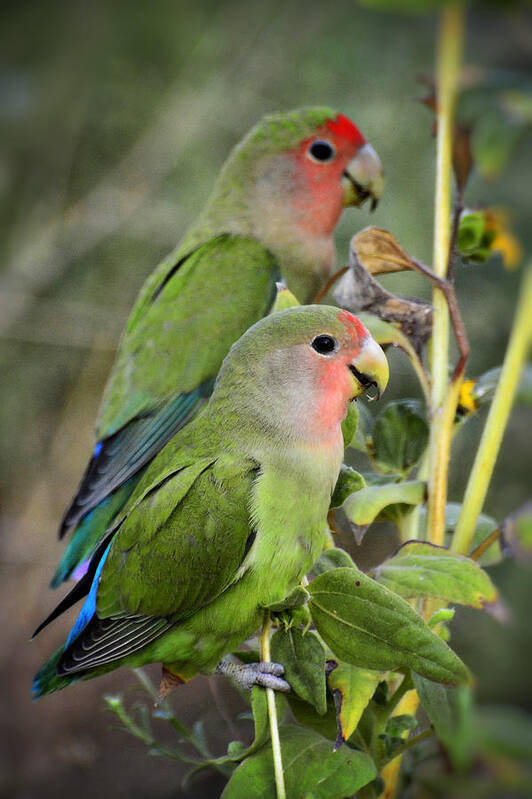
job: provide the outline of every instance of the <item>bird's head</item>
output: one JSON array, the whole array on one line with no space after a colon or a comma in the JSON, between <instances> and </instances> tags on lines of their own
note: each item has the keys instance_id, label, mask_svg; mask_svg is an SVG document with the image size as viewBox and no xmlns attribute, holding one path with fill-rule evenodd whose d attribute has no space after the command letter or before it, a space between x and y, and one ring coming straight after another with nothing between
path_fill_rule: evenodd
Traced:
<instances>
[{"instance_id":1,"label":"bird's head","mask_svg":"<svg viewBox=\"0 0 532 799\"><path fill-rule=\"evenodd\" d=\"M249 191L261 200L274 199L282 208L287 202L300 217L301 224L313 232L317 229L331 234L345 205L359 206L369 199L374 207L381 195L383 184L381 163L376 153L355 124L347 117L328 108L312 107L264 117L234 149L221 176L221 181L227 184L234 176L243 179L240 189Z\"/></svg>"},{"instance_id":2,"label":"bird's head","mask_svg":"<svg viewBox=\"0 0 532 799\"><path fill-rule=\"evenodd\" d=\"M367 391L379 397L388 382L388 364L383 351L358 319L346 311L326 306L297 306L275 313L263 319L250 328L232 348L222 368L212 400L230 399L241 415L242 430L250 420L255 427L286 440L303 440L313 443L339 440L341 423L345 416L349 402Z\"/></svg>"},{"instance_id":3,"label":"bird's head","mask_svg":"<svg viewBox=\"0 0 532 799\"><path fill-rule=\"evenodd\" d=\"M327 108L305 108L264 117L235 148L223 168L210 201L208 215L211 225L217 228L232 226L227 232L237 232L255 236L278 256L284 269L291 257L304 265L316 262L316 268L325 271L332 269L334 257L332 234L346 205L360 206L368 199L374 208L382 192L382 168L378 156L354 123L345 116ZM301 300L306 299L296 291Z\"/></svg>"}]
</instances>

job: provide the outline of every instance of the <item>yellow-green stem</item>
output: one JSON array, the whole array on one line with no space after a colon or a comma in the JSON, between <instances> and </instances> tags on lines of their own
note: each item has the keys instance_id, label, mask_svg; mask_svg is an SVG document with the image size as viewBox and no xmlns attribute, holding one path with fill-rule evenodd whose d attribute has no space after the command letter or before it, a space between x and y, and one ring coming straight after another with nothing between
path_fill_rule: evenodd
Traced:
<instances>
[{"instance_id":1,"label":"yellow-green stem","mask_svg":"<svg viewBox=\"0 0 532 799\"><path fill-rule=\"evenodd\" d=\"M437 66L437 101L438 105L434 240L433 270L440 277L445 277L447 271L451 233L451 178L454 109L458 85L461 60L464 20L463 7L457 3L450 3L444 7L441 13ZM445 506L447 491L448 460L454 412L450 406L454 396L447 394L449 359L449 314L444 294L435 287L433 294L434 314L433 318L431 404L431 437L429 446L430 460L427 517L428 538L434 543L443 544Z\"/></svg>"},{"instance_id":2,"label":"yellow-green stem","mask_svg":"<svg viewBox=\"0 0 532 799\"><path fill-rule=\"evenodd\" d=\"M436 77L438 111L433 270L439 277L446 277L451 236L451 173L454 106L458 85L462 47L464 15L462 6L454 3L445 6L441 12L438 42ZM449 314L445 297L441 290L435 288L433 294L433 328L431 374L431 432L429 444L428 473L427 538L434 543L443 544L445 528L445 505L447 493L448 460L454 412L451 417L451 408L456 388L454 384L448 393L449 349ZM386 785L383 797L393 799L396 795L402 757L397 757L383 769L382 776ZM411 706L411 712L415 714L419 700L416 693L407 696Z\"/></svg>"},{"instance_id":3,"label":"yellow-green stem","mask_svg":"<svg viewBox=\"0 0 532 799\"><path fill-rule=\"evenodd\" d=\"M267 688L266 691L273 760L277 799L286 799L286 795L282 757L275 700L274 690ZM269 613L266 611L261 633L260 642L261 658L262 662L270 662L271 657L270 652L270 642L271 622Z\"/></svg>"},{"instance_id":4,"label":"yellow-green stem","mask_svg":"<svg viewBox=\"0 0 532 799\"><path fill-rule=\"evenodd\" d=\"M467 554L470 548L478 516L483 506L506 425L514 399L523 366L532 342L532 265L528 266L524 276L519 301L501 374L486 422L465 493L461 511L452 543L452 550L457 553Z\"/></svg>"}]
</instances>

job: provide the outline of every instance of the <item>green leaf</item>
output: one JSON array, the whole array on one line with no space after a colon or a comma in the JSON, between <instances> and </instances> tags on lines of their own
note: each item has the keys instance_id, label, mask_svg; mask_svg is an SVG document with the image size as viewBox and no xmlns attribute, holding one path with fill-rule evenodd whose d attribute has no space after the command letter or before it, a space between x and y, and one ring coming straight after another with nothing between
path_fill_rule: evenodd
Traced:
<instances>
[{"instance_id":1,"label":"green leaf","mask_svg":"<svg viewBox=\"0 0 532 799\"><path fill-rule=\"evenodd\" d=\"M353 795L361 788L373 780L376 775L375 765L367 754L346 747L334 752L329 741L311 730L288 726L280 729L280 735L287 799L300 799L307 794L320 799L336 799ZM270 747L265 747L260 752L248 758L237 768L223 791L222 799L242 799L246 797L256 797L262 799L276 799L272 753Z\"/></svg>"},{"instance_id":2,"label":"green leaf","mask_svg":"<svg viewBox=\"0 0 532 799\"><path fill-rule=\"evenodd\" d=\"M454 684L468 682L468 670L458 657L425 623L406 601L356 569L340 568L325 573L315 579L309 586L311 597L309 605L313 620L320 635L338 658L363 668L390 670L409 668L435 681Z\"/></svg>"},{"instance_id":3,"label":"green leaf","mask_svg":"<svg viewBox=\"0 0 532 799\"><path fill-rule=\"evenodd\" d=\"M529 501L507 518L501 527L501 544L504 555L528 562L532 562L532 501Z\"/></svg>"},{"instance_id":4,"label":"green leaf","mask_svg":"<svg viewBox=\"0 0 532 799\"><path fill-rule=\"evenodd\" d=\"M337 748L350 738L357 726L364 711L383 676L380 672L357 667L349 663L339 662L337 666L328 676L328 685L334 696L337 716L338 732L335 747Z\"/></svg>"},{"instance_id":5,"label":"green leaf","mask_svg":"<svg viewBox=\"0 0 532 799\"><path fill-rule=\"evenodd\" d=\"M425 483L418 481L406 481L399 483L389 483L382 485L367 486L347 498L342 507L345 514L353 526L354 532L357 542L361 540L370 524L388 507L397 504L418 505L424 501L425 493Z\"/></svg>"},{"instance_id":6,"label":"green leaf","mask_svg":"<svg viewBox=\"0 0 532 799\"><path fill-rule=\"evenodd\" d=\"M378 582L406 598L429 596L481 609L485 603L495 601L498 592L489 577L476 562L466 557L452 553L446 549L426 542L410 541L401 546L393 557L385 561L374 570L374 577Z\"/></svg>"},{"instance_id":7,"label":"green leaf","mask_svg":"<svg viewBox=\"0 0 532 799\"><path fill-rule=\"evenodd\" d=\"M337 508L341 506L350 494L357 492L366 486L366 482L361 474L349 466L342 464L339 476L331 499L330 508Z\"/></svg>"},{"instance_id":8,"label":"green leaf","mask_svg":"<svg viewBox=\"0 0 532 799\"><path fill-rule=\"evenodd\" d=\"M338 548L330 548L323 552L313 566L311 572L315 577L329 570L344 567L356 568L355 564L350 556L345 550Z\"/></svg>"},{"instance_id":9,"label":"green leaf","mask_svg":"<svg viewBox=\"0 0 532 799\"><path fill-rule=\"evenodd\" d=\"M254 737L252 743L247 747L238 741L234 741L230 742L227 752L227 757L221 757L213 760L212 763L224 763L230 761L239 761L249 756L261 748L269 739L270 735L270 731L266 692L261 686L253 686L251 693L251 705L254 727ZM286 705L284 696L276 691L275 696L277 715L279 722L284 717Z\"/></svg>"},{"instance_id":10,"label":"green leaf","mask_svg":"<svg viewBox=\"0 0 532 799\"><path fill-rule=\"evenodd\" d=\"M417 463L425 451L428 440L429 430L421 404L418 400L409 399L390 402L376 418L373 430L373 439L374 457L381 468L394 472L406 473Z\"/></svg>"},{"instance_id":11,"label":"green leaf","mask_svg":"<svg viewBox=\"0 0 532 799\"><path fill-rule=\"evenodd\" d=\"M460 255L464 258L472 262L481 263L485 262L492 254L491 245L495 236L495 231L488 229L486 215L481 211L464 211L460 218L457 240L457 248Z\"/></svg>"},{"instance_id":12,"label":"green leaf","mask_svg":"<svg viewBox=\"0 0 532 799\"><path fill-rule=\"evenodd\" d=\"M258 685L254 685L251 691L251 708L253 715L253 724L255 728L255 734L252 742L245 751L244 755L240 754L239 758L249 755L259 749L270 738L270 721L268 715L268 706L266 698L266 691ZM279 721L283 718L285 711L284 697L276 691L275 696L275 703L277 707L277 717Z\"/></svg>"},{"instance_id":13,"label":"green leaf","mask_svg":"<svg viewBox=\"0 0 532 799\"><path fill-rule=\"evenodd\" d=\"M347 414L341 425L344 444L344 448L349 447L356 433L358 422L358 408L356 402L351 402L348 407Z\"/></svg>"},{"instance_id":14,"label":"green leaf","mask_svg":"<svg viewBox=\"0 0 532 799\"><path fill-rule=\"evenodd\" d=\"M285 678L289 683L293 691L301 698L314 706L319 714L324 715L326 710L325 652L323 646L315 633L310 631L304 634L300 629L294 627L287 630L277 630L271 640L272 661L281 663L285 669Z\"/></svg>"},{"instance_id":15,"label":"green leaf","mask_svg":"<svg viewBox=\"0 0 532 799\"><path fill-rule=\"evenodd\" d=\"M327 702L327 711L325 715L319 715L312 705L298 698L295 693L291 692L285 695L291 711L298 722L304 726L313 730L334 743L337 735L337 728L336 715L334 703L332 696L328 693ZM333 745L331 742L331 749Z\"/></svg>"},{"instance_id":16,"label":"green leaf","mask_svg":"<svg viewBox=\"0 0 532 799\"><path fill-rule=\"evenodd\" d=\"M254 726L254 738L252 743L245 752L245 755L250 754L258 749L268 740L270 735L266 693L260 686L253 686L251 694L251 702ZM245 756L241 753L238 758Z\"/></svg>"},{"instance_id":17,"label":"green leaf","mask_svg":"<svg viewBox=\"0 0 532 799\"><path fill-rule=\"evenodd\" d=\"M414 675L414 684L421 703L434 727L439 739L445 747L455 768L463 768L471 763L474 745L474 737L472 725L472 697L471 692L466 686L451 686L438 684L418 675Z\"/></svg>"}]
</instances>

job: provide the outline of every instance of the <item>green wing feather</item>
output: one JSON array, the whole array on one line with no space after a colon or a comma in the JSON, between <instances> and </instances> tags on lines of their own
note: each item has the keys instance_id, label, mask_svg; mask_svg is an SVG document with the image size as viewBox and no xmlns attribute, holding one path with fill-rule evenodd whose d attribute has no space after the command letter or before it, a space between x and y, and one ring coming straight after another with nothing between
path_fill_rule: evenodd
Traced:
<instances>
[{"instance_id":1,"label":"green wing feather","mask_svg":"<svg viewBox=\"0 0 532 799\"><path fill-rule=\"evenodd\" d=\"M132 314L121 342L116 363L104 395L98 427L98 438L102 439L113 434L134 418L151 411L166 399L191 392L206 381L215 377L231 345L255 322L267 314L275 298L275 284L280 274L277 262L273 255L254 239L223 234L200 246L171 267L165 262L165 266L142 292Z\"/></svg>"},{"instance_id":2,"label":"green wing feather","mask_svg":"<svg viewBox=\"0 0 532 799\"><path fill-rule=\"evenodd\" d=\"M251 487L259 466L252 461L239 461L224 454L215 460L204 459L170 477L164 477L157 486L145 488L135 506L121 526L111 548L100 579L97 602L98 617L138 614L144 616L171 617L174 621L200 608L218 596L235 578L243 562L253 536L250 524L250 505ZM183 486L189 482L188 490L183 495Z\"/></svg>"}]
</instances>

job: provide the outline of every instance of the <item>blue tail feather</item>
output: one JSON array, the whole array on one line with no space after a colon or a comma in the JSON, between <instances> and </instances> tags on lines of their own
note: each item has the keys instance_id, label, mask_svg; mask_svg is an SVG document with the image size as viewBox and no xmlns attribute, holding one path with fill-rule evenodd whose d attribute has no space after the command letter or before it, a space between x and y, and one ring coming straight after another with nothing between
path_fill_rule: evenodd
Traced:
<instances>
[{"instance_id":1,"label":"blue tail feather","mask_svg":"<svg viewBox=\"0 0 532 799\"><path fill-rule=\"evenodd\" d=\"M89 593L83 605L75 623L64 645L59 648L40 669L34 679L32 692L35 699L65 687L81 678L83 674L75 674L59 675L58 670L62 657L68 648L83 632L94 616L96 611L96 602L99 578L112 543L112 540L106 548L97 566Z\"/></svg>"},{"instance_id":2,"label":"blue tail feather","mask_svg":"<svg viewBox=\"0 0 532 799\"><path fill-rule=\"evenodd\" d=\"M97 567L89 593L83 605L76 621L65 643L65 650L75 640L79 637L96 612L96 602L99 578L112 543L112 539L105 550Z\"/></svg>"}]
</instances>

